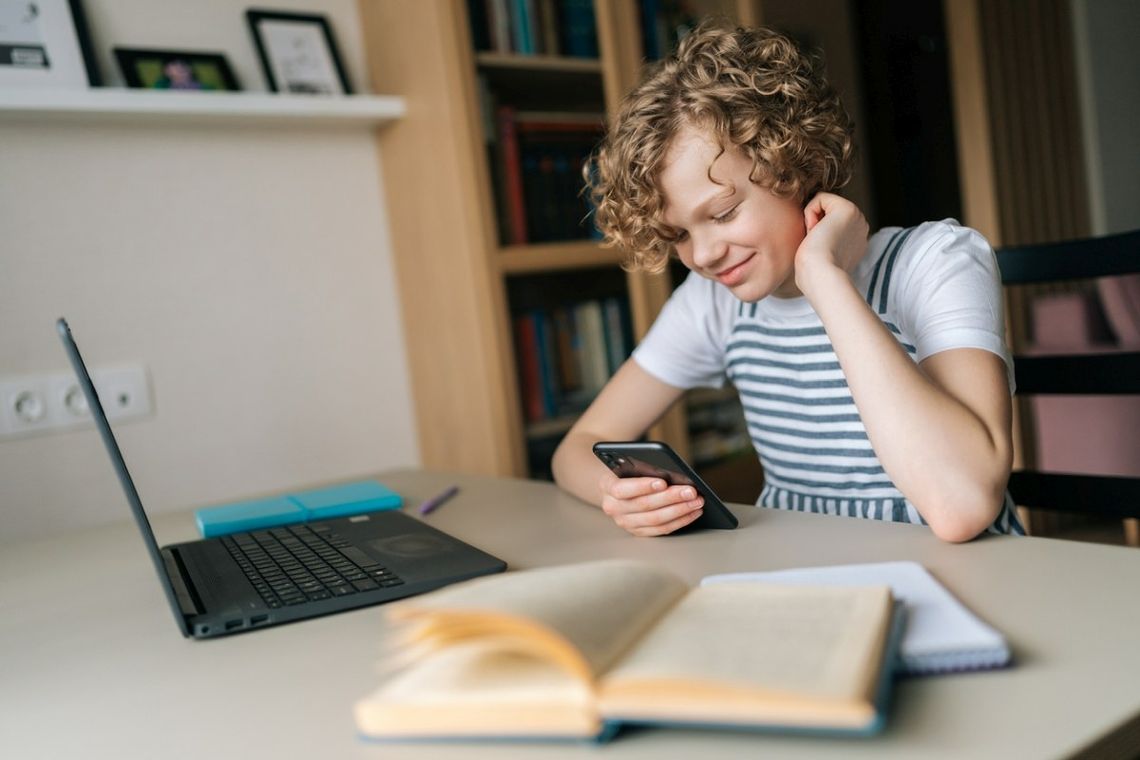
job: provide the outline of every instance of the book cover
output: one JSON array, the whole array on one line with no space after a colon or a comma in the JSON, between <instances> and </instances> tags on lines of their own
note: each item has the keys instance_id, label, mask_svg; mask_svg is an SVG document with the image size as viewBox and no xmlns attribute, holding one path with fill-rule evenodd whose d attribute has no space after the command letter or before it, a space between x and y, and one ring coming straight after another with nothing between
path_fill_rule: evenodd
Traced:
<instances>
[{"instance_id":1,"label":"book cover","mask_svg":"<svg viewBox=\"0 0 1140 760\"><path fill-rule=\"evenodd\" d=\"M890 691L890 670L902 617L887 587L794 587L756 582L691 587L665 567L636 560L604 560L515 572L468 582L390 606L386 611L388 652L382 663L384 678L376 690L355 703L356 726L364 737L379 740L533 739L602 740L631 725L670 726L866 735L882 729Z\"/></svg>"}]
</instances>

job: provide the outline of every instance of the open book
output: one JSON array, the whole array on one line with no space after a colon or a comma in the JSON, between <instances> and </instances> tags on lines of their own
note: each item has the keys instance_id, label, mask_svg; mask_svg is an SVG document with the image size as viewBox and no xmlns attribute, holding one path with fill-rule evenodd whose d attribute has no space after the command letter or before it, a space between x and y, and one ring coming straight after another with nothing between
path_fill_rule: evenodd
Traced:
<instances>
[{"instance_id":1,"label":"open book","mask_svg":"<svg viewBox=\"0 0 1140 760\"><path fill-rule=\"evenodd\" d=\"M881 728L902 615L887 587L790 587L759 582L724 584L690 589L682 579L653 563L607 560L516 572L470 581L389 606L387 675L378 690L355 704L356 726L365 737L379 739L532 738L609 738L621 725L642 724L871 733Z\"/></svg>"}]
</instances>

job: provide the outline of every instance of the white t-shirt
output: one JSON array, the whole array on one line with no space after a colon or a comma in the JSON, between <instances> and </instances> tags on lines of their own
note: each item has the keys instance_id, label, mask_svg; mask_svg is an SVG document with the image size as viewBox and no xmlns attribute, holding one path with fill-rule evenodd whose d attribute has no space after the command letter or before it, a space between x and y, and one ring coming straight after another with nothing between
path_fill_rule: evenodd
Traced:
<instances>
[{"instance_id":1,"label":"white t-shirt","mask_svg":"<svg viewBox=\"0 0 1140 760\"><path fill-rule=\"evenodd\" d=\"M692 273L670 299L632 357L653 376L675 387L721 386L728 379L739 391L749 431L765 472L765 485L758 502L761 506L916 523L925 521L891 482L874 453L823 325L806 298L783 299L771 296L752 304L739 301L725 286ZM949 219L906 229L887 228L870 237L867 254L851 274L857 288L915 362L951 348L978 348L995 353L1006 362L1011 393L1013 389L1012 363L1006 344L1000 281L992 248L980 234ZM1023 533L1008 496L991 532Z\"/></svg>"}]
</instances>

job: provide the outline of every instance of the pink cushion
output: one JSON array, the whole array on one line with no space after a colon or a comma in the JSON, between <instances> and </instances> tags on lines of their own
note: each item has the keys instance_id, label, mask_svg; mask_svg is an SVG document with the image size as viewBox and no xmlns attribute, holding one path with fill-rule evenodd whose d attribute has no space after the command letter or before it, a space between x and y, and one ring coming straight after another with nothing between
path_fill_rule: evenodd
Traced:
<instances>
[{"instance_id":1,"label":"pink cushion","mask_svg":"<svg viewBox=\"0 0 1140 760\"><path fill-rule=\"evenodd\" d=\"M1096 283L1105 314L1119 344L1135 349L1140 347L1140 274L1099 279Z\"/></svg>"},{"instance_id":2,"label":"pink cushion","mask_svg":"<svg viewBox=\"0 0 1140 760\"><path fill-rule=\"evenodd\" d=\"M1033 396L1031 400L1036 431L1038 469L1046 471L1131 476L1140 475L1140 396L1049 396ZM1031 309L1032 328L1035 342L1025 353L1044 354L1101 353L1140 349L1140 277L1118 277L1098 281L1098 289L1109 324L1105 324L1093 294L1059 294L1036 298Z\"/></svg>"}]
</instances>

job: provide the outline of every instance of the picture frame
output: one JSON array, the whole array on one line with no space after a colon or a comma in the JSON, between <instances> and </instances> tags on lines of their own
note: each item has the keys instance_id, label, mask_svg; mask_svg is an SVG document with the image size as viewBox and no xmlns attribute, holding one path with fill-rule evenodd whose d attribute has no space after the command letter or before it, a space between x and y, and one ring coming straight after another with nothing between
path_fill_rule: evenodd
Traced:
<instances>
[{"instance_id":1,"label":"picture frame","mask_svg":"<svg viewBox=\"0 0 1140 760\"><path fill-rule=\"evenodd\" d=\"M329 20L323 15L249 8L245 14L269 89L274 92L294 94L335 95L351 94L352 90L346 72Z\"/></svg>"},{"instance_id":2,"label":"picture frame","mask_svg":"<svg viewBox=\"0 0 1140 760\"><path fill-rule=\"evenodd\" d=\"M148 89L184 91L237 91L241 88L224 54L218 52L127 48L115 47L113 52L128 87Z\"/></svg>"},{"instance_id":3,"label":"picture frame","mask_svg":"<svg viewBox=\"0 0 1140 760\"><path fill-rule=\"evenodd\" d=\"M0 0L0 86L86 89L100 86L102 81L95 57L82 0Z\"/></svg>"}]
</instances>

